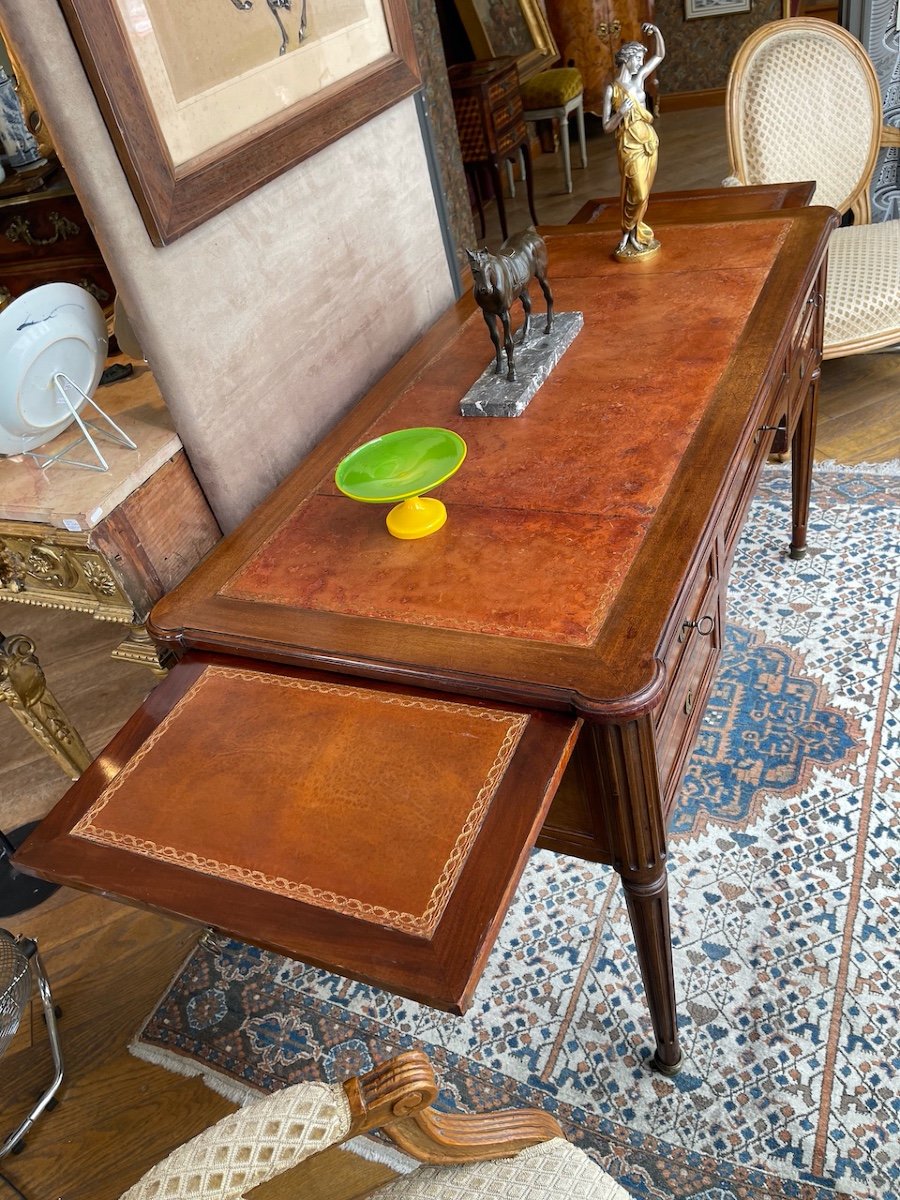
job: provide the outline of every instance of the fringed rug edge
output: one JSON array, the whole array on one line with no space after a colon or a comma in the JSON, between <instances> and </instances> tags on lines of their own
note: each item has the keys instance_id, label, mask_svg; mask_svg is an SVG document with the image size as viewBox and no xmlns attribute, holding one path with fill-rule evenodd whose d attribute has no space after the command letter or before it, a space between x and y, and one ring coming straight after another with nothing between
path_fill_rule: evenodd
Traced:
<instances>
[{"instance_id":1,"label":"fringed rug edge","mask_svg":"<svg viewBox=\"0 0 900 1200\"><path fill-rule=\"evenodd\" d=\"M839 463L833 460L816 460L813 465L813 475L820 473L851 474L864 474L886 476L900 476L900 459L893 459L880 462L852 464ZM790 466L789 462L783 465Z\"/></svg>"}]
</instances>

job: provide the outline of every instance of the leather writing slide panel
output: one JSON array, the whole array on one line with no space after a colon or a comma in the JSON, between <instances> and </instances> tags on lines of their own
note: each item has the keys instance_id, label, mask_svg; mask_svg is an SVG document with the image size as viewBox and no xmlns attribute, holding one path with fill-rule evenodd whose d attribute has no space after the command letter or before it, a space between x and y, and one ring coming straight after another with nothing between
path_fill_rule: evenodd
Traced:
<instances>
[{"instance_id":1,"label":"leather writing slide panel","mask_svg":"<svg viewBox=\"0 0 900 1200\"><path fill-rule=\"evenodd\" d=\"M459 1003L475 963L486 957L488 929L496 928L547 809L579 723L575 719L272 667L261 668L234 659L190 660L177 667L23 848L16 862L22 868L178 913L253 941L404 991L403 980L419 960L441 979L433 999L443 1006ZM392 945L395 963L376 973L369 960L380 945ZM329 928L340 957L325 959ZM246 915L253 911L265 914L258 927Z\"/></svg>"}]
</instances>

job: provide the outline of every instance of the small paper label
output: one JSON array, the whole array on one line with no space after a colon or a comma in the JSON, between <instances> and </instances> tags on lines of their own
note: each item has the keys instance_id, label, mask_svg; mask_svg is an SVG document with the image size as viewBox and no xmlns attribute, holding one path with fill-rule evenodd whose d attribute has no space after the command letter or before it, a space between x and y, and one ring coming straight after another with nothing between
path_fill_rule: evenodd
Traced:
<instances>
[{"instance_id":1,"label":"small paper label","mask_svg":"<svg viewBox=\"0 0 900 1200\"><path fill-rule=\"evenodd\" d=\"M101 518L103 514L102 508L98 507L89 514L89 523L92 525L96 524Z\"/></svg>"},{"instance_id":2,"label":"small paper label","mask_svg":"<svg viewBox=\"0 0 900 1200\"><path fill-rule=\"evenodd\" d=\"M71 518L65 518L63 521L63 525L66 530L73 532L77 532L81 531L81 527L78 521Z\"/></svg>"}]
</instances>

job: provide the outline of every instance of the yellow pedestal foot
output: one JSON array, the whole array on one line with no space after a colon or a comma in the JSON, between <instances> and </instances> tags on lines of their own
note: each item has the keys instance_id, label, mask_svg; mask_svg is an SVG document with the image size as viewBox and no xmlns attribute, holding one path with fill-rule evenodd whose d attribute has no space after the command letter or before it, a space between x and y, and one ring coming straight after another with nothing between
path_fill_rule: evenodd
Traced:
<instances>
[{"instance_id":1,"label":"yellow pedestal foot","mask_svg":"<svg viewBox=\"0 0 900 1200\"><path fill-rule=\"evenodd\" d=\"M386 519L388 531L395 537L404 540L412 540L427 536L437 531L445 524L447 517L446 508L442 502L432 497L414 497L405 501L391 509Z\"/></svg>"}]
</instances>

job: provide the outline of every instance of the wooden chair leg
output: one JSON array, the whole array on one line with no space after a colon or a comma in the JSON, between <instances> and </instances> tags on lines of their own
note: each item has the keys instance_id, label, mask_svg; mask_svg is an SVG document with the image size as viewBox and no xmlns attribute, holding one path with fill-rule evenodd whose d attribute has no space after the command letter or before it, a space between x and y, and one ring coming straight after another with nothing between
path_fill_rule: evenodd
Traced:
<instances>
[{"instance_id":1,"label":"wooden chair leg","mask_svg":"<svg viewBox=\"0 0 900 1200\"><path fill-rule=\"evenodd\" d=\"M77 779L92 761L89 751L48 688L44 674L35 654L34 642L21 634L4 637L0 633L0 700L6 703L15 717L50 755L70 778Z\"/></svg>"}]
</instances>

